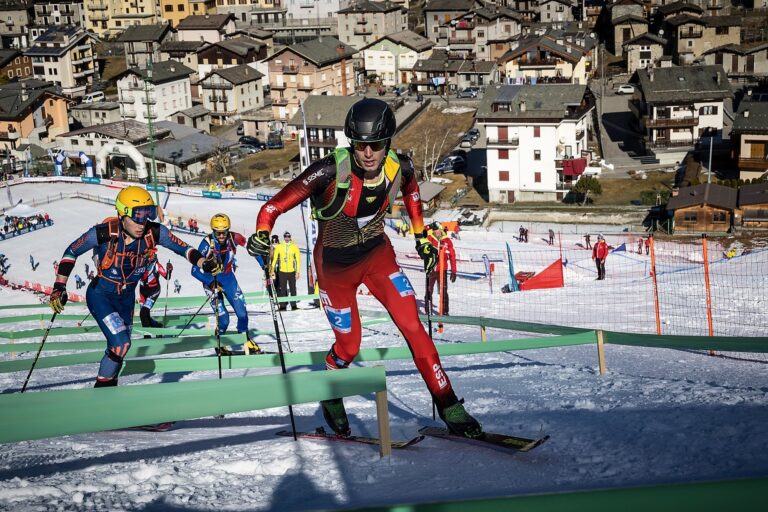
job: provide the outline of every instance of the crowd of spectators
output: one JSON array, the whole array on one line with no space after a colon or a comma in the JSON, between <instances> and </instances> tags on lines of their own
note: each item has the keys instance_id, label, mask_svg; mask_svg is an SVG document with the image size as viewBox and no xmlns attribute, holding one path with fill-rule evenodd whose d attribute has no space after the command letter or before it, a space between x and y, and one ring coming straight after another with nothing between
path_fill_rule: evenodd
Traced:
<instances>
[{"instance_id":1,"label":"crowd of spectators","mask_svg":"<svg viewBox=\"0 0 768 512\"><path fill-rule=\"evenodd\" d=\"M4 216L4 226L0 230L0 239L16 236L39 228L52 225L52 221L47 213L28 217Z\"/></svg>"}]
</instances>

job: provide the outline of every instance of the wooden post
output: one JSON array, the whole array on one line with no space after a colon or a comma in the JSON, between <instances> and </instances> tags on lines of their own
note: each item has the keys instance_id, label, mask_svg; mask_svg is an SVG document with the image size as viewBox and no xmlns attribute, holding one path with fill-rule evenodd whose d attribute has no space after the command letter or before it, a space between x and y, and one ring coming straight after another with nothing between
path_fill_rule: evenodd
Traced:
<instances>
[{"instance_id":1,"label":"wooden post","mask_svg":"<svg viewBox=\"0 0 768 512\"><path fill-rule=\"evenodd\" d=\"M376 404L379 436L380 440L380 455L382 458L391 456L391 449L392 451L390 429L388 413L388 404L387 391L383 390L375 393L376 397Z\"/></svg>"},{"instance_id":2,"label":"wooden post","mask_svg":"<svg viewBox=\"0 0 768 512\"><path fill-rule=\"evenodd\" d=\"M651 269L651 274L653 286L654 300L656 331L656 335L661 335L660 308L659 305L657 276L655 262L655 244L653 235L649 235L650 243Z\"/></svg>"},{"instance_id":3,"label":"wooden post","mask_svg":"<svg viewBox=\"0 0 768 512\"><path fill-rule=\"evenodd\" d=\"M702 243L703 259L705 282L706 294L707 312L708 334L711 338L713 335L712 307L710 277L708 261L707 242L707 235L702 233ZM710 351L711 355L715 355L713 351Z\"/></svg>"},{"instance_id":4,"label":"wooden post","mask_svg":"<svg viewBox=\"0 0 768 512\"><path fill-rule=\"evenodd\" d=\"M485 326L481 326L481 342L484 343L487 341L486 327Z\"/></svg>"},{"instance_id":5,"label":"wooden post","mask_svg":"<svg viewBox=\"0 0 768 512\"><path fill-rule=\"evenodd\" d=\"M604 352L604 342L605 336L603 330L596 330L597 343L598 355L599 371L600 375L604 375L606 371L605 359Z\"/></svg>"}]
</instances>

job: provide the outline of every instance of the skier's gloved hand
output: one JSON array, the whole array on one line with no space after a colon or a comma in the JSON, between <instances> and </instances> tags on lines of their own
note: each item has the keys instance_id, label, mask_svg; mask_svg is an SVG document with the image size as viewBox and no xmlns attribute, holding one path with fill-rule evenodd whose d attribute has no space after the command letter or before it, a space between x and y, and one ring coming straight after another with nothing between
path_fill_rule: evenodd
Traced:
<instances>
[{"instance_id":1,"label":"skier's gloved hand","mask_svg":"<svg viewBox=\"0 0 768 512\"><path fill-rule=\"evenodd\" d=\"M258 230L257 232L249 237L246 248L249 254L253 257L261 259L261 264L265 267L268 263L268 258L270 250L270 232L266 230Z\"/></svg>"},{"instance_id":2,"label":"skier's gloved hand","mask_svg":"<svg viewBox=\"0 0 768 512\"><path fill-rule=\"evenodd\" d=\"M457 275L455 271L451 271L450 278L450 282L453 283L456 281Z\"/></svg>"},{"instance_id":3,"label":"skier's gloved hand","mask_svg":"<svg viewBox=\"0 0 768 512\"><path fill-rule=\"evenodd\" d=\"M172 275L173 269L174 268L171 262L170 261L167 263L166 270L166 279L169 280L170 280Z\"/></svg>"},{"instance_id":4,"label":"skier's gloved hand","mask_svg":"<svg viewBox=\"0 0 768 512\"><path fill-rule=\"evenodd\" d=\"M66 290L66 284L56 282L53 286L53 290L50 297L49 302L51 309L57 314L62 312L66 303L67 303L68 298Z\"/></svg>"},{"instance_id":5,"label":"skier's gloved hand","mask_svg":"<svg viewBox=\"0 0 768 512\"><path fill-rule=\"evenodd\" d=\"M423 233L415 235L416 239L416 251L423 261L425 272L428 274L432 272L436 266L438 261L438 251L427 238L426 228Z\"/></svg>"},{"instance_id":6,"label":"skier's gloved hand","mask_svg":"<svg viewBox=\"0 0 768 512\"><path fill-rule=\"evenodd\" d=\"M203 272L211 274L215 276L223 271L223 266L221 260L217 257L215 253L210 253L205 259L202 264L201 268Z\"/></svg>"},{"instance_id":7,"label":"skier's gloved hand","mask_svg":"<svg viewBox=\"0 0 768 512\"><path fill-rule=\"evenodd\" d=\"M217 281L213 281L208 285L204 285L205 292L208 297L209 298L213 297L216 293L218 293L222 291L222 289L220 285Z\"/></svg>"}]
</instances>

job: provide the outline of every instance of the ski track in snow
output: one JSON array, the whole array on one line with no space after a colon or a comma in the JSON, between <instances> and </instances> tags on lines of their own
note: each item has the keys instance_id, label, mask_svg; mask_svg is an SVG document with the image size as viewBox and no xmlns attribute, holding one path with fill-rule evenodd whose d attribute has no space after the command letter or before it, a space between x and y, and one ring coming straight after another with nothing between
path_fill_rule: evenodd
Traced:
<instances>
[{"instance_id":1,"label":"ski track in snow","mask_svg":"<svg viewBox=\"0 0 768 512\"><path fill-rule=\"evenodd\" d=\"M599 376L595 345L585 345L444 358L443 363L457 393L488 430L524 436L551 435L551 440L530 453L516 454L430 438L407 450L396 450L390 459L379 459L378 447L277 437L275 432L291 427L285 407L230 415L223 419L204 418L182 421L171 431L158 433L122 430L0 445L0 510L16 511L143 510L291 510L327 509L720 479L768 475L768 374L765 363L708 356L700 352L607 345L607 375ZM44 206L57 222L56 226L0 244L13 263L14 280L34 279L46 283L52 280L51 261L59 259L65 247L93 222L111 214L110 207L81 200L69 200ZM419 427L432 424L430 397L412 361L384 361L388 376L389 408L393 439L411 438ZM283 315L294 351L327 350L334 339L323 315L317 309ZM196 212L201 220L220 210L230 213L236 226L248 233L260 202L217 202L171 198L168 211ZM29 392L91 386L97 364L35 370ZM375 403L371 395L345 399L353 432L362 435L376 435ZM363 347L403 346L403 339L391 323L363 328ZM122 377L120 385L215 378L216 372L190 374ZM239 252L238 277L245 291L262 290L260 270ZM437 343L455 343L479 339L478 328L447 324L444 333L434 335ZM308 431L324 423L317 404L294 406L297 428ZM189 276L188 265L171 255L185 295L200 295L200 286ZM267 305L249 305L252 330L272 327ZM527 294L523 299L560 309L565 292ZM0 386L6 393L18 390L26 372L0 374ZM0 290L0 303L31 303L37 299L28 293ZM279 228L301 233L298 214L281 217ZM489 340L532 335L488 328ZM274 373L274 369L230 370L225 377ZM26 260L33 249L45 272L32 273ZM56 338L51 341L101 339L99 334ZM13 330L40 328L40 321L15 324ZM13 187L14 197L30 195L32 188ZM257 342L274 349L274 338L261 336ZM604 286L623 287L622 283L605 281ZM20 314L2 309L2 316ZM39 189L61 190L52 184ZM66 313L84 310L68 306ZM184 237L196 245L200 238ZM75 320L56 324L74 326Z\"/></svg>"}]
</instances>

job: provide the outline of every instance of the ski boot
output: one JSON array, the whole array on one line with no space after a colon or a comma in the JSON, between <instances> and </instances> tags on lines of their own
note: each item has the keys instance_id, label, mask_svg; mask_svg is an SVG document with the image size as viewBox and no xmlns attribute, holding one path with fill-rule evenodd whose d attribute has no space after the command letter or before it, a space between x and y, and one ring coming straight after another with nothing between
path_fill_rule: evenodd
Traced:
<instances>
[{"instance_id":1,"label":"ski boot","mask_svg":"<svg viewBox=\"0 0 768 512\"><path fill-rule=\"evenodd\" d=\"M480 438L484 436L481 424L465 410L463 404L464 400L462 399L447 407L438 406L438 412L440 417L446 424L448 428L453 434L469 438Z\"/></svg>"},{"instance_id":2,"label":"ski boot","mask_svg":"<svg viewBox=\"0 0 768 512\"><path fill-rule=\"evenodd\" d=\"M351 431L342 398L327 400L321 401L321 406L325 420L337 435L345 437L351 435Z\"/></svg>"},{"instance_id":3,"label":"ski boot","mask_svg":"<svg viewBox=\"0 0 768 512\"><path fill-rule=\"evenodd\" d=\"M244 345L244 350L247 355L254 354L258 354L262 353L262 350L258 344L250 338L246 338L246 342Z\"/></svg>"}]
</instances>

